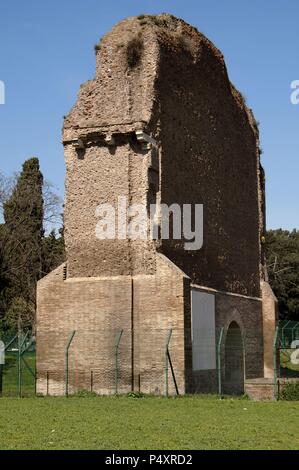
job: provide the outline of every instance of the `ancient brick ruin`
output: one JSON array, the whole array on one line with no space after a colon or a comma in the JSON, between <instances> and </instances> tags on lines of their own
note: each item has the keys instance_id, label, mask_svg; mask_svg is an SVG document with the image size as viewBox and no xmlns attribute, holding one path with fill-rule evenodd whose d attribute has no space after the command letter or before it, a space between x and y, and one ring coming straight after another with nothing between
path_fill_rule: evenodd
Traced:
<instances>
[{"instance_id":1,"label":"ancient brick ruin","mask_svg":"<svg viewBox=\"0 0 299 470\"><path fill-rule=\"evenodd\" d=\"M65 348L71 332L76 331L70 355L69 390L90 389L98 393L115 393L115 340L119 332L123 332L119 347L119 393L134 390L150 393L165 394L165 347L170 329L172 333L169 349L179 392L216 392L218 388L217 360L222 362L222 383L224 393L243 393L245 389L254 396L260 396L256 380L266 383L273 378L273 338L276 320L276 301L267 282L262 242L265 230L264 175L260 162L258 127L252 113L247 107L242 96L230 82L221 52L195 28L168 14L127 19L114 27L96 48L96 76L81 87L76 104L65 119L63 133L66 166L65 231L67 262L38 283L37 338L37 393L63 394L65 377ZM204 246L198 251L185 251L183 241L171 238L167 240L96 239L96 207L103 202L117 205L118 197L126 197L129 204L201 204L204 208ZM216 358L220 330L223 334L220 353ZM237 338L237 345L229 352L231 337ZM174 383L169 375L169 392L175 393Z\"/></svg>"}]
</instances>

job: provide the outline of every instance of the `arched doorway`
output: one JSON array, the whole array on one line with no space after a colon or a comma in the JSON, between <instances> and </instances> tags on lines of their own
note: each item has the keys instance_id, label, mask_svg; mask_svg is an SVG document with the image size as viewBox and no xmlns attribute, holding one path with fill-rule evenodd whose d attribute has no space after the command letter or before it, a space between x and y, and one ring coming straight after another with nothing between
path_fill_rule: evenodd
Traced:
<instances>
[{"instance_id":1,"label":"arched doorway","mask_svg":"<svg viewBox=\"0 0 299 470\"><path fill-rule=\"evenodd\" d=\"M243 341L240 327L234 320L229 326L226 337L225 346L225 366L224 389L224 394L235 395L240 395L244 393L244 364Z\"/></svg>"}]
</instances>

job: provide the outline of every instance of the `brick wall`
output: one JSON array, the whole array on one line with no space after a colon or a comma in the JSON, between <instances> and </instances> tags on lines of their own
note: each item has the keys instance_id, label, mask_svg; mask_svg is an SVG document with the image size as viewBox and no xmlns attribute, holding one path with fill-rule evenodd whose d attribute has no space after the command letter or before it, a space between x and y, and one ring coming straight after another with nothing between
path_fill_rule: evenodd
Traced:
<instances>
[{"instance_id":1,"label":"brick wall","mask_svg":"<svg viewBox=\"0 0 299 470\"><path fill-rule=\"evenodd\" d=\"M129 392L132 387L132 369L134 373L134 389L149 393L165 394L165 347L170 328L174 331L170 343L170 353L180 393L184 393L187 386L187 372L191 365L186 367L185 361L190 349L190 341L186 335L185 322L189 317L189 302L185 300L185 279L182 273L165 260L162 256L158 256L157 262L158 270L155 276L142 275L133 277L126 276L86 279L82 278L63 280L63 270L62 266L39 282L38 289L37 333L37 393L61 394L65 393L65 350L68 339L72 331L77 330L69 354L69 388L71 393L79 389L92 389L98 393L115 393L115 341L118 333L123 330L119 351L120 376L119 381L119 393ZM169 372L169 393L175 393L173 382ZM134 334L132 338L132 316L133 320Z\"/></svg>"}]
</instances>

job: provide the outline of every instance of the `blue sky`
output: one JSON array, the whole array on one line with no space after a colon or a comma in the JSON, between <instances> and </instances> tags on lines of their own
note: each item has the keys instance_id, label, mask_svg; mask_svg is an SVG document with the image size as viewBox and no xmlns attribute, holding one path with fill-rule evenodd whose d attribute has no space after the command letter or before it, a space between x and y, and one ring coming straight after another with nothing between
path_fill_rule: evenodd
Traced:
<instances>
[{"instance_id":1,"label":"blue sky","mask_svg":"<svg viewBox=\"0 0 299 470\"><path fill-rule=\"evenodd\" d=\"M261 142L264 153L262 159L267 178L267 216L268 228L299 228L298 213L299 187L298 181L299 107L291 104L290 97L291 92L290 85L293 80L299 80L298 47L299 41L299 0L207 0L51 0L43 2L39 0L2 0L0 8L0 79L6 83L6 105L0 105L0 169L7 174L19 170L23 161L33 155L40 158L43 173L57 188L63 196L64 174L63 148L61 144L61 131L63 115L68 113L75 100L80 84L93 77L95 67L94 44L117 22L125 17L139 14L168 12L180 17L194 25L215 43L224 54L231 80L247 98L247 102L260 122Z\"/></svg>"}]
</instances>

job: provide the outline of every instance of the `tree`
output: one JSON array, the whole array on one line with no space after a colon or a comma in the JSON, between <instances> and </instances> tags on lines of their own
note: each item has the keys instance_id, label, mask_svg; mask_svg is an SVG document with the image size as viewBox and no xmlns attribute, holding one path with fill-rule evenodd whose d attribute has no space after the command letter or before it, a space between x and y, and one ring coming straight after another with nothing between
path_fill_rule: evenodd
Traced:
<instances>
[{"instance_id":1,"label":"tree","mask_svg":"<svg viewBox=\"0 0 299 470\"><path fill-rule=\"evenodd\" d=\"M11 300L7 313L11 318L18 312L16 320L21 328L22 318L26 319L31 318L32 324L34 321L34 316L36 297L35 293L36 289L36 282L42 277L42 253L43 219L44 212L43 205L43 177L39 167L39 162L37 158L26 160L10 197L3 205L5 226L5 254L7 270L7 275L10 285L6 293ZM23 314L21 314L20 305L22 305Z\"/></svg>"},{"instance_id":2,"label":"tree","mask_svg":"<svg viewBox=\"0 0 299 470\"><path fill-rule=\"evenodd\" d=\"M280 315L281 319L286 319L299 320L299 231L295 230L291 232L285 230L280 229L268 231L266 239L266 253L269 277L270 283L278 299Z\"/></svg>"},{"instance_id":3,"label":"tree","mask_svg":"<svg viewBox=\"0 0 299 470\"><path fill-rule=\"evenodd\" d=\"M1 302L4 290L7 288L8 284L7 272L5 264L5 228L4 224L0 224L0 319L4 316L5 310L3 307L3 303Z\"/></svg>"},{"instance_id":4,"label":"tree","mask_svg":"<svg viewBox=\"0 0 299 470\"><path fill-rule=\"evenodd\" d=\"M38 159L34 158L24 162L22 172L11 177L5 177L0 171L0 218L5 219L5 223L0 225L0 329L34 328L36 293L36 282L64 261L64 242L62 222L62 206L60 198L55 192L51 183L44 180L39 168ZM58 235L55 234L58 227Z\"/></svg>"},{"instance_id":5,"label":"tree","mask_svg":"<svg viewBox=\"0 0 299 470\"><path fill-rule=\"evenodd\" d=\"M58 238L55 231L56 230L52 230L49 235L44 237L42 241L42 269L43 275L45 275L53 270L61 264L62 264L65 258L65 249L64 244L63 229L60 229Z\"/></svg>"}]
</instances>

